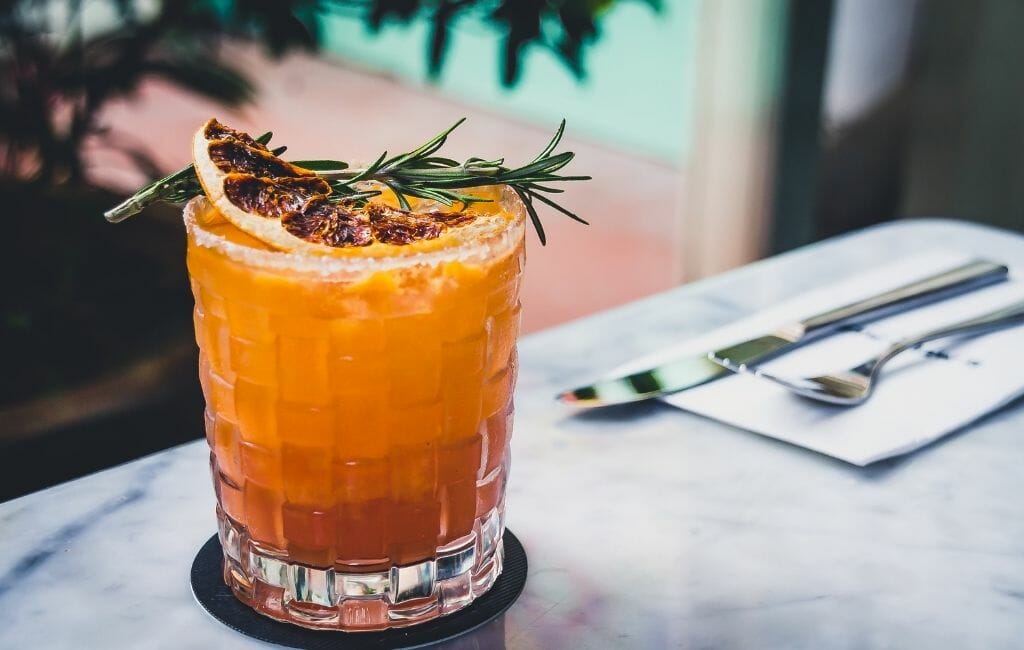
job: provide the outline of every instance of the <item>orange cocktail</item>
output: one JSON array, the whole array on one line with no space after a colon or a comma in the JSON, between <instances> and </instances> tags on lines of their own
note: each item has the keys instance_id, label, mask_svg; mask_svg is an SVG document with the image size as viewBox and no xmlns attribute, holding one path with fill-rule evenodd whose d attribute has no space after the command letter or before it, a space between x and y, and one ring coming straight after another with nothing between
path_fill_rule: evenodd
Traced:
<instances>
[{"instance_id":1,"label":"orange cocktail","mask_svg":"<svg viewBox=\"0 0 1024 650\"><path fill-rule=\"evenodd\" d=\"M519 321L518 291L523 261L524 220L519 202L509 191L486 209L506 217L487 228L469 228L461 239L428 249L335 257L275 251L217 217L202 197L187 206L188 266L196 302L195 322L222 544L225 550L225 577L239 598L272 617L309 626L348 629L375 629L418 622L463 607L489 588L501 570L501 541Z\"/></svg>"}]
</instances>

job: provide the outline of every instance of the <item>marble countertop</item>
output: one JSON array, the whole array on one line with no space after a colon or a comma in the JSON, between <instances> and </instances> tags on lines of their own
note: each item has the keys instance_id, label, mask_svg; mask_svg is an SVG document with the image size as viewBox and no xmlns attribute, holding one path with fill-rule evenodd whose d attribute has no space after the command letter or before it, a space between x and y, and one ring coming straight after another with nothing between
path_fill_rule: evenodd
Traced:
<instances>
[{"instance_id":1,"label":"marble countertop","mask_svg":"<svg viewBox=\"0 0 1024 650\"><path fill-rule=\"evenodd\" d=\"M1024 237L954 221L919 220L896 223L837 238L523 339L507 522L528 549L531 570L524 594L502 619L439 648L547 649L784 647L789 648L1018 648L1024 641L1024 411L1015 405L913 455L859 468L653 403L577 415L551 400L554 393L618 364L839 278L850 270L935 247L954 248L1000 260L1024 260ZM216 530L205 443L198 441L0 505L0 648L159 648L188 649L270 647L239 635L212 619L192 600L187 573L196 550Z\"/></svg>"}]
</instances>

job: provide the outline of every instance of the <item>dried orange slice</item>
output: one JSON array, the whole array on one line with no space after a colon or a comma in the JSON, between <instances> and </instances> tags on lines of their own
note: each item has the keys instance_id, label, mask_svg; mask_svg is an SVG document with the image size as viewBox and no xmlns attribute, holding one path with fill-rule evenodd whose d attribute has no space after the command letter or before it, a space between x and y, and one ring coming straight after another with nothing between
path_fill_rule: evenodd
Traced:
<instances>
[{"instance_id":1,"label":"dried orange slice","mask_svg":"<svg viewBox=\"0 0 1024 650\"><path fill-rule=\"evenodd\" d=\"M356 254L358 250L404 247L443 238L451 231L473 222L481 215L472 211L447 212L438 210L414 212L399 209L380 203L371 203L358 207L336 200L329 184L313 172L283 160L247 134L233 129L211 119L196 132L193 141L193 160L196 173L210 202L225 219L242 231L277 249L318 254Z\"/></svg>"}]
</instances>

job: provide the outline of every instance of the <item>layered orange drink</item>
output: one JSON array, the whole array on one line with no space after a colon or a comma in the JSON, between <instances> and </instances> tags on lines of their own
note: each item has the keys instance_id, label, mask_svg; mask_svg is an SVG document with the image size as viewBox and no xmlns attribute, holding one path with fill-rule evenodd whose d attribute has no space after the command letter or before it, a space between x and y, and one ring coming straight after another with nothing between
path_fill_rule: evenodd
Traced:
<instances>
[{"instance_id":1,"label":"layered orange drink","mask_svg":"<svg viewBox=\"0 0 1024 650\"><path fill-rule=\"evenodd\" d=\"M185 206L189 269L195 300L195 328L198 345L226 581L240 599L270 617L311 627L366 631L410 624L460 609L488 589L500 573L519 316L519 287L524 258L524 210L519 198L505 187L476 190L491 202L452 207L422 201L401 210L387 192L357 204L338 200L319 176L280 160L255 140L211 121L195 137L196 170L206 193Z\"/></svg>"}]
</instances>

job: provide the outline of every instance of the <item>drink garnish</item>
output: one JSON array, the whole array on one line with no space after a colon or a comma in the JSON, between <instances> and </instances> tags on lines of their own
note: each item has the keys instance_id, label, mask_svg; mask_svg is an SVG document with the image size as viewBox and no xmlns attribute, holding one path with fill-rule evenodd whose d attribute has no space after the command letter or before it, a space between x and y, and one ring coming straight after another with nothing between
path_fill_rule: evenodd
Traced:
<instances>
[{"instance_id":1,"label":"drink garnish","mask_svg":"<svg viewBox=\"0 0 1024 650\"><path fill-rule=\"evenodd\" d=\"M447 231L470 223L478 217L472 206L491 200L466 190L506 185L521 199L542 244L547 240L534 201L550 207L579 222L588 223L546 195L563 192L550 184L566 181L588 180L590 176L567 176L556 173L573 160L573 152L553 153L564 132L564 119L548 145L529 163L517 168L506 167L503 159L470 158L461 163L436 154L463 119L414 150L389 158L386 151L370 166L351 169L347 163L335 160L284 161L280 156L286 148L269 149L270 132L254 138L211 119L198 130L193 139L193 164L148 185L104 215L111 222L121 221L157 201L180 203L204 193L222 216L241 230L280 250L322 253L340 249L381 244L400 245L440 237ZM413 204L418 198L431 201L451 209L415 210ZM385 191L394 195L398 208L371 199Z\"/></svg>"}]
</instances>

